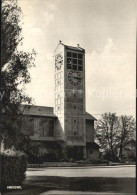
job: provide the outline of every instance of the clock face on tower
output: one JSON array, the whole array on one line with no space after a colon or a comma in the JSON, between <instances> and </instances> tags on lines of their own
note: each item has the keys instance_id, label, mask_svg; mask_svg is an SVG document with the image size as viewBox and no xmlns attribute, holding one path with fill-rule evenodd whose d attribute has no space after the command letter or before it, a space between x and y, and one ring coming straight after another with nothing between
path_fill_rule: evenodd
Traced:
<instances>
[{"instance_id":1,"label":"clock face on tower","mask_svg":"<svg viewBox=\"0 0 137 195\"><path fill-rule=\"evenodd\" d=\"M61 53L59 55L58 53L55 57L55 66L56 70L60 70L63 64L63 57Z\"/></svg>"},{"instance_id":2,"label":"clock face on tower","mask_svg":"<svg viewBox=\"0 0 137 195\"><path fill-rule=\"evenodd\" d=\"M72 70L68 73L68 78L69 82L73 85L75 85L75 86L80 84L82 80L82 73L78 71Z\"/></svg>"}]
</instances>

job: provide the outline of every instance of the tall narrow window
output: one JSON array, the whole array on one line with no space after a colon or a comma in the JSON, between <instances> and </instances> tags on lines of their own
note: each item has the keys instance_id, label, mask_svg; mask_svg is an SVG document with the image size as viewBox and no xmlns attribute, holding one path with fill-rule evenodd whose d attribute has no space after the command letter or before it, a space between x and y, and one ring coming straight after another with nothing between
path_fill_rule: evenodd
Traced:
<instances>
[{"instance_id":1,"label":"tall narrow window","mask_svg":"<svg viewBox=\"0 0 137 195\"><path fill-rule=\"evenodd\" d=\"M71 69L71 64L67 64L67 69Z\"/></svg>"},{"instance_id":2,"label":"tall narrow window","mask_svg":"<svg viewBox=\"0 0 137 195\"><path fill-rule=\"evenodd\" d=\"M77 64L77 59L73 59L73 64Z\"/></svg>"},{"instance_id":3,"label":"tall narrow window","mask_svg":"<svg viewBox=\"0 0 137 195\"><path fill-rule=\"evenodd\" d=\"M83 67L82 66L78 66L78 70L81 71L83 70Z\"/></svg>"},{"instance_id":4,"label":"tall narrow window","mask_svg":"<svg viewBox=\"0 0 137 195\"><path fill-rule=\"evenodd\" d=\"M82 60L78 60L78 64L81 65L82 65Z\"/></svg>"},{"instance_id":5,"label":"tall narrow window","mask_svg":"<svg viewBox=\"0 0 137 195\"><path fill-rule=\"evenodd\" d=\"M67 52L67 56L70 57L71 57L71 52Z\"/></svg>"},{"instance_id":6,"label":"tall narrow window","mask_svg":"<svg viewBox=\"0 0 137 195\"><path fill-rule=\"evenodd\" d=\"M78 58L81 59L82 59L82 54L78 54Z\"/></svg>"},{"instance_id":7,"label":"tall narrow window","mask_svg":"<svg viewBox=\"0 0 137 195\"><path fill-rule=\"evenodd\" d=\"M73 70L77 70L77 65L73 65Z\"/></svg>"},{"instance_id":8,"label":"tall narrow window","mask_svg":"<svg viewBox=\"0 0 137 195\"><path fill-rule=\"evenodd\" d=\"M67 58L67 63L69 64L73 63L72 62L71 58Z\"/></svg>"},{"instance_id":9,"label":"tall narrow window","mask_svg":"<svg viewBox=\"0 0 137 195\"><path fill-rule=\"evenodd\" d=\"M73 58L77 58L77 53L73 53Z\"/></svg>"}]
</instances>

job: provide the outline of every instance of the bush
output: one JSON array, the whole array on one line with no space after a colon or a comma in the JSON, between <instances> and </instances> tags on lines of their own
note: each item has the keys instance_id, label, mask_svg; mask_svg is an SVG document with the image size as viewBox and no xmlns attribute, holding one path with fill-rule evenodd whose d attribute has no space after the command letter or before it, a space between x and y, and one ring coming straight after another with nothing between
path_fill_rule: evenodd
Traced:
<instances>
[{"instance_id":1,"label":"bush","mask_svg":"<svg viewBox=\"0 0 137 195\"><path fill-rule=\"evenodd\" d=\"M49 154L45 154L41 157L41 161L44 162L57 162L58 160L55 154L53 153L47 153Z\"/></svg>"},{"instance_id":2,"label":"bush","mask_svg":"<svg viewBox=\"0 0 137 195\"><path fill-rule=\"evenodd\" d=\"M90 161L94 164L108 164L110 162L108 160L98 159L94 159Z\"/></svg>"},{"instance_id":3,"label":"bush","mask_svg":"<svg viewBox=\"0 0 137 195\"><path fill-rule=\"evenodd\" d=\"M136 153L132 153L128 155L128 161L136 162Z\"/></svg>"},{"instance_id":4,"label":"bush","mask_svg":"<svg viewBox=\"0 0 137 195\"><path fill-rule=\"evenodd\" d=\"M23 181L24 181L25 177L25 173L27 168L27 159L26 155L20 152L17 152L8 150L8 151L1 153L1 187L2 191L6 191L8 185L9 186L21 186Z\"/></svg>"},{"instance_id":5,"label":"bush","mask_svg":"<svg viewBox=\"0 0 137 195\"><path fill-rule=\"evenodd\" d=\"M74 161L77 160L82 160L83 158L83 151L82 147L76 146L70 146L72 147L67 147L67 158L69 159L73 159Z\"/></svg>"},{"instance_id":6,"label":"bush","mask_svg":"<svg viewBox=\"0 0 137 195\"><path fill-rule=\"evenodd\" d=\"M29 154L28 159L28 163L31 164L41 164L42 163L41 158L35 155L31 154Z\"/></svg>"},{"instance_id":7,"label":"bush","mask_svg":"<svg viewBox=\"0 0 137 195\"><path fill-rule=\"evenodd\" d=\"M85 163L90 164L108 164L108 160L98 159L87 159L86 158Z\"/></svg>"},{"instance_id":8,"label":"bush","mask_svg":"<svg viewBox=\"0 0 137 195\"><path fill-rule=\"evenodd\" d=\"M109 161L115 162L119 162L119 158L115 155L117 154L111 154L110 150L109 152L108 150L103 157L105 159Z\"/></svg>"}]
</instances>

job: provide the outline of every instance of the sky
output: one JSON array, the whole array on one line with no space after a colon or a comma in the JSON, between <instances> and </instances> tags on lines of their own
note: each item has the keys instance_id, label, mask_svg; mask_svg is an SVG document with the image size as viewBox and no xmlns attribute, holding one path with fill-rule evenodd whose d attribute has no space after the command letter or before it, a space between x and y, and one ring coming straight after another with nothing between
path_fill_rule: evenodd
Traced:
<instances>
[{"instance_id":1,"label":"sky","mask_svg":"<svg viewBox=\"0 0 137 195\"><path fill-rule=\"evenodd\" d=\"M136 4L136 0L56 0L19 0L19 5L22 9L23 15L22 24L22 34L24 38L21 48L25 51L32 51L33 47L36 51L37 55L35 63L36 67L30 70L31 78L31 83L26 86L27 93L33 98L36 105L54 107L54 59L53 57L54 51L60 39L65 45L77 46L78 43L79 45L86 50L85 58L86 74L86 110L97 118L102 114L106 112L114 112L120 115L135 115L135 97L136 92L135 88L136 70L136 11L135 13Z\"/></svg>"}]
</instances>

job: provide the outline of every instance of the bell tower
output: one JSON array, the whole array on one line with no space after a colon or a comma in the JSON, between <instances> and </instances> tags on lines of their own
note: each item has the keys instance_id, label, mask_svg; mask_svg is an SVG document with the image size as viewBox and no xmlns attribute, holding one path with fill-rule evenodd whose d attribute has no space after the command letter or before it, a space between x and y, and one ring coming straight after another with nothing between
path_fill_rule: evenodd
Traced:
<instances>
[{"instance_id":1,"label":"bell tower","mask_svg":"<svg viewBox=\"0 0 137 195\"><path fill-rule=\"evenodd\" d=\"M58 118L58 120L55 135L57 139L65 141L67 147L79 148L82 152L83 157L86 157L86 138L85 115L85 50L78 45L75 47L65 45L60 41L54 53L55 59L55 113Z\"/></svg>"}]
</instances>

